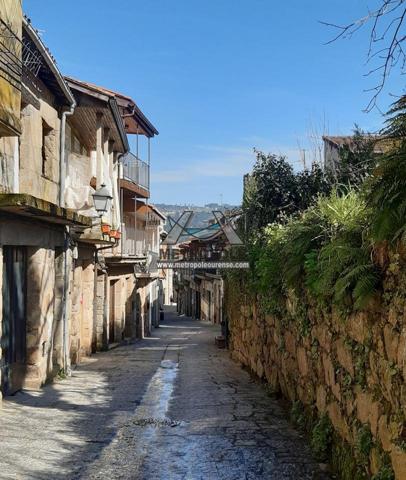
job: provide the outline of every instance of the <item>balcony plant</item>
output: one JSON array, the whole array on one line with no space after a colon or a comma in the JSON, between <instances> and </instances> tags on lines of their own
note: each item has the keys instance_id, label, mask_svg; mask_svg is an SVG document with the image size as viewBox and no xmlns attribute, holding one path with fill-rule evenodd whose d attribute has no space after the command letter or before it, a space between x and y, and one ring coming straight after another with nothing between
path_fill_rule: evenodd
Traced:
<instances>
[{"instance_id":1,"label":"balcony plant","mask_svg":"<svg viewBox=\"0 0 406 480\"><path fill-rule=\"evenodd\" d=\"M103 234L110 234L111 230L111 228L109 224L103 223L101 225L101 230Z\"/></svg>"},{"instance_id":2,"label":"balcony plant","mask_svg":"<svg viewBox=\"0 0 406 480\"><path fill-rule=\"evenodd\" d=\"M114 228L110 231L110 237L116 239L120 239L121 237L121 233L118 229Z\"/></svg>"}]
</instances>

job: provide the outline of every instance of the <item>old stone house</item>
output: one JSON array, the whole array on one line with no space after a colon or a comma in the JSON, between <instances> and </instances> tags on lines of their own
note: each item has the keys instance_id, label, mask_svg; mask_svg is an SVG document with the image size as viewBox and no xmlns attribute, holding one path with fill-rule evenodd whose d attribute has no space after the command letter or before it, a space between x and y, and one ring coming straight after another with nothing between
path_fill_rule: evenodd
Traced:
<instances>
[{"instance_id":1,"label":"old stone house","mask_svg":"<svg viewBox=\"0 0 406 480\"><path fill-rule=\"evenodd\" d=\"M166 268L160 268L160 278L162 282L163 294L163 305L174 305L175 301L174 280L174 270ZM164 229L161 234L161 239L160 258L163 260L170 260L178 257L178 246L170 246L163 243L169 233Z\"/></svg>"},{"instance_id":2,"label":"old stone house","mask_svg":"<svg viewBox=\"0 0 406 480\"><path fill-rule=\"evenodd\" d=\"M115 326L109 338L110 344L125 339L143 338L151 334L152 326L158 326L160 305L163 305L162 286L156 263L159 257L160 243L160 236L166 218L154 206L137 199L136 206L125 201L122 208L125 213L123 228L124 237L118 246L105 252L105 262L108 267L109 317L109 324Z\"/></svg>"},{"instance_id":3,"label":"old stone house","mask_svg":"<svg viewBox=\"0 0 406 480\"><path fill-rule=\"evenodd\" d=\"M1 337L1 389L4 394L10 394L21 388L38 388L67 365L65 289L63 280L66 276L67 227L86 227L88 220L79 214L62 208L60 202L62 177L60 167L61 134L66 118L66 112L73 108L75 101L53 59L30 22L20 16L14 25L21 25L21 39L17 26L13 49L22 53L13 68L20 67L20 92L16 94L16 99L20 98L20 107L15 100L15 113L14 128L7 133L4 129L1 137L0 212L0 286L2 291L0 311Z\"/></svg>"},{"instance_id":4,"label":"old stone house","mask_svg":"<svg viewBox=\"0 0 406 480\"><path fill-rule=\"evenodd\" d=\"M151 269L151 252L158 256L162 216L148 205L150 144L149 139L158 133L130 98L62 76L54 60L35 29L13 2L2 1L0 5L1 28L7 28L7 45L0 43L0 48L11 50L15 56L15 65L0 65L5 71L0 77L0 94L3 108L0 113L0 281L1 393L8 395L22 388L36 389L62 371L66 372L83 357L125 338L146 335L157 318L159 287L157 277ZM138 136L148 137L148 162L143 162L129 152L128 133ZM104 185L112 198L111 205L100 218L94 207L93 194ZM143 248L123 257L124 246L132 242ZM152 233L147 233L151 215L156 217ZM137 328L136 322L139 317L143 320Z\"/></svg>"},{"instance_id":5,"label":"old stone house","mask_svg":"<svg viewBox=\"0 0 406 480\"><path fill-rule=\"evenodd\" d=\"M199 320L206 321L215 324L220 324L222 320L223 282L222 276L217 272L213 270L212 272L198 271L191 272L179 270L176 274L175 279L175 288L177 297L178 313L187 315Z\"/></svg>"},{"instance_id":6,"label":"old stone house","mask_svg":"<svg viewBox=\"0 0 406 480\"><path fill-rule=\"evenodd\" d=\"M378 156L383 154L392 146L392 142L386 138L375 135L364 135L357 141L355 141L353 136L322 136L324 155L324 166L325 170L335 176L337 173L338 166L342 160L342 154L346 151L353 152L360 148L360 147L365 141L365 145L370 142L372 143L373 156Z\"/></svg>"},{"instance_id":7,"label":"old stone house","mask_svg":"<svg viewBox=\"0 0 406 480\"><path fill-rule=\"evenodd\" d=\"M72 271L70 303L70 359L73 364L78 363L81 358L105 347L108 337L109 327L106 323L104 311L105 295L105 268L100 259L99 253L101 249L112 246L118 240L109 235L103 235L102 224L118 232L121 221L118 191L119 157L130 150L123 122L115 99L101 95L91 89L83 88L72 82L67 81L75 97L76 106L72 115L68 118L65 136L64 179L64 205L90 218L93 226L87 229L71 229L71 237L74 247L74 257L72 261ZM100 218L94 208L92 194L104 184L112 196L111 208Z\"/></svg>"},{"instance_id":8,"label":"old stone house","mask_svg":"<svg viewBox=\"0 0 406 480\"><path fill-rule=\"evenodd\" d=\"M79 111L91 101L93 106L102 102L112 107L118 116L117 127L120 123L125 134L135 135L136 154L120 149L118 140L112 136L113 132L112 124L102 127L99 135L104 141L93 153L93 158L97 158L97 151L103 152L99 157L104 159L103 170L106 176L99 183L100 173L93 165L92 179L98 187L102 183L112 190L113 202L112 215L102 221L119 233L120 240L113 246L106 243L106 248L98 252L96 266L98 271L95 289L94 324L96 329L93 349L104 348L123 340L147 336L151 331L151 325L157 325L159 311L158 298L160 289L157 272L151 270L151 257L158 258L160 233L165 218L156 209L147 203L150 196L150 172L151 148L150 141L158 132L149 121L132 99L117 92L72 78L66 78L79 103L72 118L73 125ZM78 184L76 189L68 186L67 195L73 198L83 195L88 195L87 188L91 179L88 174L87 181ZM84 151L79 136L84 126L77 124L71 132L77 132L71 145L76 144L80 151ZM140 138L146 138L147 162L139 158ZM100 246L103 242L96 238L90 239L86 233L81 235L81 241L86 238ZM69 172L67 177L70 183L78 175ZM85 203L78 202L77 208L87 207ZM94 111L101 119L106 117L100 115L100 111ZM76 282L83 285L83 281Z\"/></svg>"},{"instance_id":9,"label":"old stone house","mask_svg":"<svg viewBox=\"0 0 406 480\"><path fill-rule=\"evenodd\" d=\"M164 303L164 296L162 280L157 264L160 255L161 235L166 218L156 207L145 202L137 202L137 210L135 214L136 234L138 254L147 260L136 265L136 271L135 275L139 291L138 290L139 305L136 305L135 316L135 328L138 336L141 337L150 335L153 327L159 325L159 312L160 308Z\"/></svg>"},{"instance_id":10,"label":"old stone house","mask_svg":"<svg viewBox=\"0 0 406 480\"><path fill-rule=\"evenodd\" d=\"M176 292L178 313L187 315L197 319L210 322L214 324L220 324L222 320L223 284L223 280L221 274L218 269L195 268L197 269L181 269L175 270L175 288ZM209 229L194 233L193 237L179 246L181 258L186 261L221 261L224 249L226 245L223 232L219 227L212 231L215 231L208 234Z\"/></svg>"}]
</instances>

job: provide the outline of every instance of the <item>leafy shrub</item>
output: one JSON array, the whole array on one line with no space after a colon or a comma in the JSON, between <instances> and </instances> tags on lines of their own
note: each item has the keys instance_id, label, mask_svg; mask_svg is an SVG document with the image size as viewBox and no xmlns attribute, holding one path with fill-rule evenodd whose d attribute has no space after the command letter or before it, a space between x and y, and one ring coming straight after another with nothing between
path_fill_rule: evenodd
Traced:
<instances>
[{"instance_id":1,"label":"leafy shrub","mask_svg":"<svg viewBox=\"0 0 406 480\"><path fill-rule=\"evenodd\" d=\"M293 289L299 295L303 289L303 279L305 272L305 263L307 255L312 251L320 247L322 240L323 225L318 216L315 207L312 207L296 218L290 220L285 227L285 242L281 250L280 271L283 275L284 280L287 288Z\"/></svg>"},{"instance_id":2,"label":"leafy shrub","mask_svg":"<svg viewBox=\"0 0 406 480\"><path fill-rule=\"evenodd\" d=\"M385 240L395 241L404 238L406 230L406 116L406 95L394 103L388 114L387 124L382 134L387 137L386 144L386 152L380 159L370 181L366 183L367 201L374 210L375 216L372 227L373 239L379 242Z\"/></svg>"},{"instance_id":3,"label":"leafy shrub","mask_svg":"<svg viewBox=\"0 0 406 480\"><path fill-rule=\"evenodd\" d=\"M329 418L327 414L324 414L318 421L315 425L312 431L311 438L311 443L312 449L319 460L323 461L327 459L327 455L330 449L332 439L333 427Z\"/></svg>"},{"instance_id":4,"label":"leafy shrub","mask_svg":"<svg viewBox=\"0 0 406 480\"><path fill-rule=\"evenodd\" d=\"M345 144L340 151L340 160L335 169L334 175L335 185L340 185L355 187L360 186L371 173L377 161L377 156L374 151L374 147L376 142L376 137L365 133L356 125L351 140L351 144Z\"/></svg>"},{"instance_id":5,"label":"leafy shrub","mask_svg":"<svg viewBox=\"0 0 406 480\"><path fill-rule=\"evenodd\" d=\"M291 216L310 207L319 194L327 193L331 190L331 185L319 165L313 164L310 170L295 173L285 157L256 151L257 159L251 174L246 176L244 181L243 214L242 219L248 238L262 229L275 222L285 221Z\"/></svg>"},{"instance_id":6,"label":"leafy shrub","mask_svg":"<svg viewBox=\"0 0 406 480\"><path fill-rule=\"evenodd\" d=\"M394 472L391 466L389 465L386 465L382 466L378 473L373 476L371 480L395 480L395 477Z\"/></svg>"},{"instance_id":7,"label":"leafy shrub","mask_svg":"<svg viewBox=\"0 0 406 480\"><path fill-rule=\"evenodd\" d=\"M292 423L302 430L304 430L306 423L306 416L303 404L298 400L298 401L293 402L291 409L290 416Z\"/></svg>"},{"instance_id":8,"label":"leafy shrub","mask_svg":"<svg viewBox=\"0 0 406 480\"><path fill-rule=\"evenodd\" d=\"M404 140L401 145L385 155L374 172L368 185L369 189L367 196L367 201L374 211L374 218L372 226L372 235L375 241L379 242L385 240L389 240L393 242L402 239L404 240L406 229L406 143Z\"/></svg>"},{"instance_id":9,"label":"leafy shrub","mask_svg":"<svg viewBox=\"0 0 406 480\"><path fill-rule=\"evenodd\" d=\"M393 117L388 124L395 139L392 150L378 159L374 152L375 138L357 130L350 146L341 149L341 161L333 175L336 186L332 187L331 175L315 164L310 171L295 173L285 157L257 152L257 160L252 173L245 180L242 222L246 234L247 252L252 268L244 277L252 295L260 294L260 305L264 311L283 317L287 314L287 299L293 296L301 299L309 292L322 309L338 308L344 313L365 308L372 296L379 290L383 275L373 256L374 243L388 238L397 241L406 235L406 140L399 140L400 132L406 131L406 99L402 105L393 110ZM308 330L309 324L302 318L306 311L302 309L297 322Z\"/></svg>"},{"instance_id":10,"label":"leafy shrub","mask_svg":"<svg viewBox=\"0 0 406 480\"><path fill-rule=\"evenodd\" d=\"M364 465L368 465L369 461L369 457L371 450L373 446L373 441L372 434L368 425L362 425L358 430L356 438L355 451L356 449L356 455L359 461Z\"/></svg>"},{"instance_id":11,"label":"leafy shrub","mask_svg":"<svg viewBox=\"0 0 406 480\"><path fill-rule=\"evenodd\" d=\"M353 191L341 195L335 190L329 197L319 199L316 210L320 218L320 223L323 227L324 242L319 251L314 250L306 255L305 269L307 274L306 283L311 292L322 302L330 301L331 297L337 306L353 305L357 309L363 308L378 287L380 279L379 272L371 258L371 249L367 235L370 212L360 195Z\"/></svg>"},{"instance_id":12,"label":"leafy shrub","mask_svg":"<svg viewBox=\"0 0 406 480\"><path fill-rule=\"evenodd\" d=\"M314 206L283 223L274 223L265 228L262 235L251 244L250 255L252 267L252 286L254 290L272 299L267 303L272 313L283 313L285 300L291 289L298 296L302 296L305 284L321 305L332 301L337 305L343 307L354 303L355 308L363 308L379 285L380 273L371 259L371 247L368 241L367 235L370 212L361 196L353 191L343 195L334 190L329 197L320 197Z\"/></svg>"}]
</instances>

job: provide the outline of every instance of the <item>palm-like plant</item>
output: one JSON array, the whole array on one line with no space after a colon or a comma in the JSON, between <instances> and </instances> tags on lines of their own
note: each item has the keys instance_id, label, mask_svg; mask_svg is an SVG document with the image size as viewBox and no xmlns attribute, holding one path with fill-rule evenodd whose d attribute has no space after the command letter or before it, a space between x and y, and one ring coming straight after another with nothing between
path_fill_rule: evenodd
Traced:
<instances>
[{"instance_id":1,"label":"palm-like plant","mask_svg":"<svg viewBox=\"0 0 406 480\"><path fill-rule=\"evenodd\" d=\"M332 298L334 303L340 306L353 303L356 310L363 308L371 297L376 291L380 282L380 275L378 269L373 263L371 253L372 249L368 236L370 212L360 195L353 190L343 196L334 191L329 198L321 198L318 203L317 210L323 230L324 239L320 250L311 252L306 256L305 266L307 286L319 300L325 302Z\"/></svg>"},{"instance_id":2,"label":"palm-like plant","mask_svg":"<svg viewBox=\"0 0 406 480\"><path fill-rule=\"evenodd\" d=\"M372 235L375 241L389 240L393 242L404 240L406 231L406 97L403 97L394 104L389 113L390 117L387 122L387 126L383 133L387 136L388 152L384 154L367 185L367 201L376 213L372 226Z\"/></svg>"}]
</instances>

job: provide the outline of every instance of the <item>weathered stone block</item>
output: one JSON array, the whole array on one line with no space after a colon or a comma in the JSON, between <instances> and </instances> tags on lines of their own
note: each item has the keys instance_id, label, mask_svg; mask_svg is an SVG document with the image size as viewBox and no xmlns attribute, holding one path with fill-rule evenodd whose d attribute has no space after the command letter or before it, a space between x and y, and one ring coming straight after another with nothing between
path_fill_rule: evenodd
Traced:
<instances>
[{"instance_id":1,"label":"weathered stone block","mask_svg":"<svg viewBox=\"0 0 406 480\"><path fill-rule=\"evenodd\" d=\"M312 330L312 336L317 339L317 340L322 348L328 352L332 351L331 350L332 333L331 332L326 325L320 325L320 324L315 326Z\"/></svg>"},{"instance_id":2,"label":"weathered stone block","mask_svg":"<svg viewBox=\"0 0 406 480\"><path fill-rule=\"evenodd\" d=\"M293 356L297 355L296 354L296 340L294 336L290 331L286 331L284 336L285 340L286 350Z\"/></svg>"},{"instance_id":3,"label":"weathered stone block","mask_svg":"<svg viewBox=\"0 0 406 480\"><path fill-rule=\"evenodd\" d=\"M356 341L360 343L364 343L369 338L370 332L370 324L368 320L368 314L365 312L360 312L350 315L347 321L346 325L346 329L350 337Z\"/></svg>"},{"instance_id":4,"label":"weathered stone block","mask_svg":"<svg viewBox=\"0 0 406 480\"><path fill-rule=\"evenodd\" d=\"M384 335L384 341L386 354L388 359L393 362L397 362L398 356L399 334L395 331L391 325L386 324L383 331Z\"/></svg>"},{"instance_id":5,"label":"weathered stone block","mask_svg":"<svg viewBox=\"0 0 406 480\"><path fill-rule=\"evenodd\" d=\"M406 325L402 330L399 336L398 350L397 354L397 358L396 360L398 364L402 369L403 371L403 377L406 378Z\"/></svg>"},{"instance_id":6,"label":"weathered stone block","mask_svg":"<svg viewBox=\"0 0 406 480\"><path fill-rule=\"evenodd\" d=\"M341 402L342 398L341 393L341 388L339 383L335 383L335 384L331 386L331 390L333 394L336 398L337 400Z\"/></svg>"},{"instance_id":7,"label":"weathered stone block","mask_svg":"<svg viewBox=\"0 0 406 480\"><path fill-rule=\"evenodd\" d=\"M335 348L337 355L338 361L353 378L354 376L354 368L352 356L351 352L345 343L343 338L339 338L335 343Z\"/></svg>"},{"instance_id":8,"label":"weathered stone block","mask_svg":"<svg viewBox=\"0 0 406 480\"><path fill-rule=\"evenodd\" d=\"M297 352L297 358L298 366L300 373L303 377L307 377L309 371L309 367L308 363L306 350L302 347L298 347Z\"/></svg>"},{"instance_id":9,"label":"weathered stone block","mask_svg":"<svg viewBox=\"0 0 406 480\"><path fill-rule=\"evenodd\" d=\"M275 320L273 316L271 315L266 315L265 318L265 322L267 326L271 327L275 325Z\"/></svg>"},{"instance_id":10,"label":"weathered stone block","mask_svg":"<svg viewBox=\"0 0 406 480\"><path fill-rule=\"evenodd\" d=\"M374 401L372 395L366 392L361 391L358 387L356 394L356 402L357 418L364 424L369 423L373 435L376 436L378 429L378 422L381 411L381 408L379 402Z\"/></svg>"},{"instance_id":11,"label":"weathered stone block","mask_svg":"<svg viewBox=\"0 0 406 480\"><path fill-rule=\"evenodd\" d=\"M396 307L396 306L393 305L389 307L388 318L389 323L393 326L396 326L400 318L398 310Z\"/></svg>"},{"instance_id":12,"label":"weathered stone block","mask_svg":"<svg viewBox=\"0 0 406 480\"><path fill-rule=\"evenodd\" d=\"M406 453L399 449L399 448L395 448L391 451L390 455L392 462L393 469L395 473L395 479L398 480L402 480L406 479Z\"/></svg>"},{"instance_id":13,"label":"weathered stone block","mask_svg":"<svg viewBox=\"0 0 406 480\"><path fill-rule=\"evenodd\" d=\"M262 378L264 374L264 368L261 360L258 358L256 366L256 372L259 378Z\"/></svg>"},{"instance_id":14,"label":"weathered stone block","mask_svg":"<svg viewBox=\"0 0 406 480\"><path fill-rule=\"evenodd\" d=\"M380 455L378 449L375 447L373 447L370 452L369 458L370 464L370 470L372 475L376 475L379 471L381 466Z\"/></svg>"},{"instance_id":15,"label":"weathered stone block","mask_svg":"<svg viewBox=\"0 0 406 480\"><path fill-rule=\"evenodd\" d=\"M379 418L378 423L378 430L377 435L381 443L384 450L386 451L390 451L392 447L392 438L393 436L388 424L388 420L387 415L383 415Z\"/></svg>"},{"instance_id":16,"label":"weathered stone block","mask_svg":"<svg viewBox=\"0 0 406 480\"><path fill-rule=\"evenodd\" d=\"M324 413L326 409L326 405L327 395L326 389L321 385L318 385L316 391L316 404L319 412L320 412Z\"/></svg>"},{"instance_id":17,"label":"weathered stone block","mask_svg":"<svg viewBox=\"0 0 406 480\"><path fill-rule=\"evenodd\" d=\"M341 436L349 442L352 440L350 430L344 415L343 415L337 402L331 402L327 407L327 411L329 415L331 421L334 427L338 432Z\"/></svg>"},{"instance_id":18,"label":"weathered stone block","mask_svg":"<svg viewBox=\"0 0 406 480\"><path fill-rule=\"evenodd\" d=\"M326 384L331 387L336 384L335 377L335 372L333 364L331 360L330 356L323 352L322 359L324 371L324 375Z\"/></svg>"}]
</instances>

